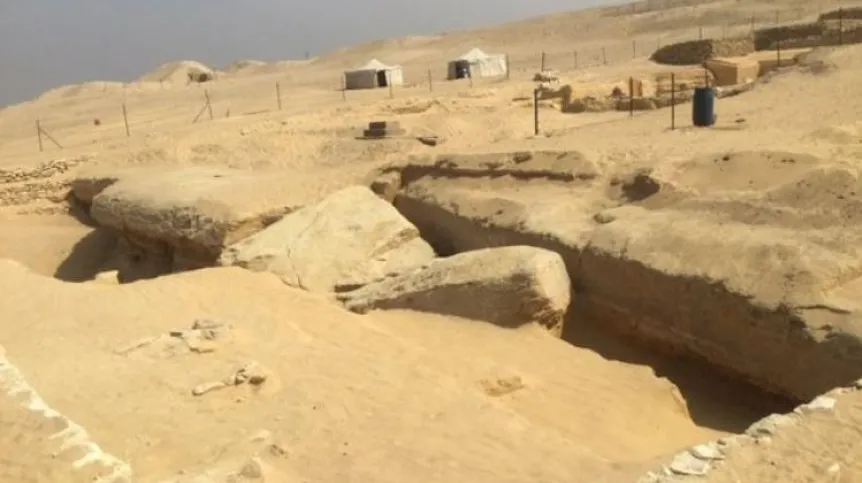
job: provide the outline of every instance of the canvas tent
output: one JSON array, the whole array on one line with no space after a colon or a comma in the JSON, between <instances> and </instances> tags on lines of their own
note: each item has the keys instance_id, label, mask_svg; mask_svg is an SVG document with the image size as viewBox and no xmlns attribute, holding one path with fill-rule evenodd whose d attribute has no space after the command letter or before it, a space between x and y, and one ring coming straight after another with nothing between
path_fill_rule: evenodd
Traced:
<instances>
[{"instance_id":1,"label":"canvas tent","mask_svg":"<svg viewBox=\"0 0 862 483\"><path fill-rule=\"evenodd\" d=\"M371 89L379 87L386 87L390 85L403 85L403 73L400 66L392 66L384 64L376 59L373 59L362 67L351 70L345 72L345 86L347 90L364 89Z\"/></svg>"},{"instance_id":2,"label":"canvas tent","mask_svg":"<svg viewBox=\"0 0 862 483\"><path fill-rule=\"evenodd\" d=\"M475 48L458 58L449 62L448 69L448 79L458 79L468 77L476 78L481 77L492 77L506 75L508 67L506 57L504 54L488 54L477 48Z\"/></svg>"}]
</instances>

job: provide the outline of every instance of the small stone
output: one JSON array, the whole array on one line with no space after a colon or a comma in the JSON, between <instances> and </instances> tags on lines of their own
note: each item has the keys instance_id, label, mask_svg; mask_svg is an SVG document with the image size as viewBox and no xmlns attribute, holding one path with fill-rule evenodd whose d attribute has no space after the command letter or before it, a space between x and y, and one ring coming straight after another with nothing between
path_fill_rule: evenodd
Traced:
<instances>
[{"instance_id":1,"label":"small stone","mask_svg":"<svg viewBox=\"0 0 862 483\"><path fill-rule=\"evenodd\" d=\"M809 403L801 406L804 411L829 411L834 409L837 403L836 399L831 397L825 396L819 396L813 400Z\"/></svg>"},{"instance_id":2,"label":"small stone","mask_svg":"<svg viewBox=\"0 0 862 483\"><path fill-rule=\"evenodd\" d=\"M851 389L849 388L843 387L839 387L833 389L826 393L827 396L838 396L843 395L849 393Z\"/></svg>"},{"instance_id":3,"label":"small stone","mask_svg":"<svg viewBox=\"0 0 862 483\"><path fill-rule=\"evenodd\" d=\"M208 319L198 319L193 322L192 328L194 330L210 330L223 328L224 324Z\"/></svg>"},{"instance_id":4,"label":"small stone","mask_svg":"<svg viewBox=\"0 0 862 483\"><path fill-rule=\"evenodd\" d=\"M719 460L724 459L724 456L717 444L712 442L695 446L690 449L691 454L702 460Z\"/></svg>"},{"instance_id":5,"label":"small stone","mask_svg":"<svg viewBox=\"0 0 862 483\"><path fill-rule=\"evenodd\" d=\"M616 220L616 216L610 213L604 212L599 212L594 215L594 221L601 224L605 224L610 223Z\"/></svg>"},{"instance_id":6,"label":"small stone","mask_svg":"<svg viewBox=\"0 0 862 483\"><path fill-rule=\"evenodd\" d=\"M133 351L151 344L160 338L158 337L146 337L138 340L128 345L113 351L117 354L121 355L126 354Z\"/></svg>"},{"instance_id":7,"label":"small stone","mask_svg":"<svg viewBox=\"0 0 862 483\"><path fill-rule=\"evenodd\" d=\"M107 271L96 274L94 281L98 283L105 284L119 284L119 270L113 270L111 271Z\"/></svg>"},{"instance_id":8,"label":"small stone","mask_svg":"<svg viewBox=\"0 0 862 483\"><path fill-rule=\"evenodd\" d=\"M207 341L192 340L186 339L186 343L191 351L200 354L213 352L217 349L217 345L211 342Z\"/></svg>"},{"instance_id":9,"label":"small stone","mask_svg":"<svg viewBox=\"0 0 862 483\"><path fill-rule=\"evenodd\" d=\"M267 430L260 430L253 434L249 439L250 442L258 443L263 442L269 441L272 437L272 433Z\"/></svg>"},{"instance_id":10,"label":"small stone","mask_svg":"<svg viewBox=\"0 0 862 483\"><path fill-rule=\"evenodd\" d=\"M656 473L652 472L648 472L648 473L637 480L637 483L660 483L662 480L662 476Z\"/></svg>"},{"instance_id":11,"label":"small stone","mask_svg":"<svg viewBox=\"0 0 862 483\"><path fill-rule=\"evenodd\" d=\"M248 379L249 384L256 385L260 385L264 383L267 379L268 378L264 375L253 375Z\"/></svg>"},{"instance_id":12,"label":"small stone","mask_svg":"<svg viewBox=\"0 0 862 483\"><path fill-rule=\"evenodd\" d=\"M788 425L794 423L794 419L787 415L783 414L772 414L751 425L747 430L745 434L753 437L757 437L763 435L773 435L779 427Z\"/></svg>"},{"instance_id":13,"label":"small stone","mask_svg":"<svg viewBox=\"0 0 862 483\"><path fill-rule=\"evenodd\" d=\"M269 451L271 455L278 457L283 457L287 455L287 450L283 446L279 444L274 443L269 445Z\"/></svg>"},{"instance_id":14,"label":"small stone","mask_svg":"<svg viewBox=\"0 0 862 483\"><path fill-rule=\"evenodd\" d=\"M192 389L192 394L195 396L200 396L212 391L216 390L221 389L228 386L223 382L212 382L201 384Z\"/></svg>"},{"instance_id":15,"label":"small stone","mask_svg":"<svg viewBox=\"0 0 862 483\"><path fill-rule=\"evenodd\" d=\"M690 453L686 451L678 454L671 463L669 467L672 472L679 475L700 476L707 474L710 470L711 466L708 462L700 460Z\"/></svg>"},{"instance_id":16,"label":"small stone","mask_svg":"<svg viewBox=\"0 0 862 483\"><path fill-rule=\"evenodd\" d=\"M840 473L841 467L839 463L834 463L828 468L827 468L826 472L830 474L836 474Z\"/></svg>"},{"instance_id":17,"label":"small stone","mask_svg":"<svg viewBox=\"0 0 862 483\"><path fill-rule=\"evenodd\" d=\"M855 381L852 386L855 389L862 389L862 379L858 379L860 380Z\"/></svg>"},{"instance_id":18,"label":"small stone","mask_svg":"<svg viewBox=\"0 0 862 483\"><path fill-rule=\"evenodd\" d=\"M267 380L267 376L261 368L255 363L250 363L240 369L230 378L226 382L227 384L234 385L240 385L247 382L253 385L258 385L262 384Z\"/></svg>"},{"instance_id":19,"label":"small stone","mask_svg":"<svg viewBox=\"0 0 862 483\"><path fill-rule=\"evenodd\" d=\"M518 152L513 154L513 161L517 164L523 163L531 160L533 157L532 153L528 152Z\"/></svg>"},{"instance_id":20,"label":"small stone","mask_svg":"<svg viewBox=\"0 0 862 483\"><path fill-rule=\"evenodd\" d=\"M772 444L772 437L770 436L762 436L755 439L756 444L766 446L768 446Z\"/></svg>"},{"instance_id":21,"label":"small stone","mask_svg":"<svg viewBox=\"0 0 862 483\"><path fill-rule=\"evenodd\" d=\"M252 457L243 467L239 474L245 478L256 479L263 478L265 470L263 462L257 457Z\"/></svg>"}]
</instances>

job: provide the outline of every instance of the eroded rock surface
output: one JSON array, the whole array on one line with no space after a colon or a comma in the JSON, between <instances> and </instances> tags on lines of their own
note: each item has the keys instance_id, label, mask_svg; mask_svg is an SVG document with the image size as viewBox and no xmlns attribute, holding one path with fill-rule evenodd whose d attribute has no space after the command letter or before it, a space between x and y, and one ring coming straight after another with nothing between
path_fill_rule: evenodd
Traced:
<instances>
[{"instance_id":1,"label":"eroded rock surface","mask_svg":"<svg viewBox=\"0 0 862 483\"><path fill-rule=\"evenodd\" d=\"M298 210L260 232L228 248L220 257L220 264L226 266L236 265L256 271L268 271L276 274L290 285L313 291L331 292L340 287L361 286L390 275L415 269L432 260L436 256L430 245L419 236L419 231L392 206L366 187L354 186L334 193L318 203Z\"/></svg>"},{"instance_id":2,"label":"eroded rock surface","mask_svg":"<svg viewBox=\"0 0 862 483\"><path fill-rule=\"evenodd\" d=\"M673 172L597 173L578 177L577 171L590 171L588 159L556 168L552 160L567 157L545 152L522 156L527 160L513 165L508 154L500 155L501 163L527 173L533 163L549 170L540 181L502 172L483 155L484 175L480 173L475 155L409 162L402 166L402 188L394 203L439 252L448 254L504 245L533 245L562 253L580 295L574 309L584 321L645 341L652 347L695 356L766 389L797 400L805 400L862 376L862 321L858 293L862 272L862 219L862 183L857 172L842 165L800 154L775 152L719 154L680 164Z\"/></svg>"},{"instance_id":3,"label":"eroded rock surface","mask_svg":"<svg viewBox=\"0 0 862 483\"><path fill-rule=\"evenodd\" d=\"M557 335L561 334L564 315L570 302L570 282L562 259L557 253L529 246L514 246L474 251L432 261L423 269L404 273L339 296L346 306L357 313L375 309L409 309L438 313L491 322L503 326L512 327L534 322L541 324Z\"/></svg>"},{"instance_id":4,"label":"eroded rock surface","mask_svg":"<svg viewBox=\"0 0 862 483\"><path fill-rule=\"evenodd\" d=\"M92 199L91 216L100 225L166 245L174 250L202 260L215 260L224 247L254 233L296 206L296 198L273 178L258 173L210 167L187 167L169 170L149 172L122 178L106 187Z\"/></svg>"}]
</instances>

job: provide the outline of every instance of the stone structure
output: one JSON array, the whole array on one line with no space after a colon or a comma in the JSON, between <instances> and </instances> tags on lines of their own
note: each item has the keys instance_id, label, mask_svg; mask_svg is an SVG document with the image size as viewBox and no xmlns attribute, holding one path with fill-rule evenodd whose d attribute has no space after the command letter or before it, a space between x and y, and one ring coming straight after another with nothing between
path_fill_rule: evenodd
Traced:
<instances>
[{"instance_id":1,"label":"stone structure","mask_svg":"<svg viewBox=\"0 0 862 483\"><path fill-rule=\"evenodd\" d=\"M794 42L805 39L809 39L816 41L822 37L824 33L824 26L820 23L810 23L808 24L803 24L761 29L756 30L754 34L754 45L756 50L771 50L777 48L779 41L782 48L790 48L788 42Z\"/></svg>"},{"instance_id":2,"label":"stone structure","mask_svg":"<svg viewBox=\"0 0 862 483\"><path fill-rule=\"evenodd\" d=\"M689 41L668 45L659 49L650 57L653 61L661 64L678 65L696 65L714 57L735 57L748 55L755 51L755 43L753 37L742 37L727 39L708 39Z\"/></svg>"},{"instance_id":3,"label":"stone structure","mask_svg":"<svg viewBox=\"0 0 862 483\"><path fill-rule=\"evenodd\" d=\"M818 21L845 19L855 19L857 20L862 19L862 7L851 7L849 8L844 8L824 13L820 15Z\"/></svg>"}]
</instances>

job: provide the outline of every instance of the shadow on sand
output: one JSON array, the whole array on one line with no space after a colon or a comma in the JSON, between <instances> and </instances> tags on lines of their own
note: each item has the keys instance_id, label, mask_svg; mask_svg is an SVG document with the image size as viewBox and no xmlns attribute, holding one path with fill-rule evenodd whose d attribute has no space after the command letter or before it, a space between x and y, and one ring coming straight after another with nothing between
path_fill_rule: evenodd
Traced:
<instances>
[{"instance_id":1,"label":"shadow on sand","mask_svg":"<svg viewBox=\"0 0 862 483\"><path fill-rule=\"evenodd\" d=\"M71 282L81 282L92 280L98 272L108 269L117 246L118 240L114 234L101 228L96 228L76 243L71 252L55 271L54 277L61 280Z\"/></svg>"},{"instance_id":2,"label":"shadow on sand","mask_svg":"<svg viewBox=\"0 0 862 483\"><path fill-rule=\"evenodd\" d=\"M672 382L686 401L691 418L698 425L725 432L742 433L754 422L773 413L791 412L797 403L765 392L754 386L723 373L701 361L686 357L673 357L656 353L597 327L595 323L583 320L583 311L570 311L564 328L563 339L572 345L594 351L606 359L651 367L657 376L665 378Z\"/></svg>"}]
</instances>

